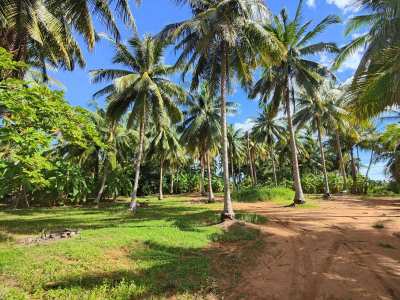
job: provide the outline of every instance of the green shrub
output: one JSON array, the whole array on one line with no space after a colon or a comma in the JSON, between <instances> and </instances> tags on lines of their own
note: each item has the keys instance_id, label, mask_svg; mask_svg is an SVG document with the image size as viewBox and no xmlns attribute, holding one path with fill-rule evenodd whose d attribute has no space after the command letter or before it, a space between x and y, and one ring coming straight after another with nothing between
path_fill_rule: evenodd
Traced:
<instances>
[{"instance_id":1,"label":"green shrub","mask_svg":"<svg viewBox=\"0 0 400 300\"><path fill-rule=\"evenodd\" d=\"M319 194L324 193L324 179L322 174L304 174L301 179L304 193L311 194ZM336 173L328 173L328 181L331 193L336 193L340 192L344 190L344 184L342 176Z\"/></svg>"},{"instance_id":2,"label":"green shrub","mask_svg":"<svg viewBox=\"0 0 400 300\"><path fill-rule=\"evenodd\" d=\"M269 187L263 186L265 187L261 187L247 188L233 193L232 196L233 199L240 202L249 202L266 201L283 200L287 200L289 201L293 199L294 195L294 190L284 187Z\"/></svg>"},{"instance_id":3,"label":"green shrub","mask_svg":"<svg viewBox=\"0 0 400 300\"><path fill-rule=\"evenodd\" d=\"M212 180L212 186L213 192L217 193L222 192L223 192L224 188L224 183L222 178L220 177L213 177ZM205 190L208 190L208 186L206 184Z\"/></svg>"}]
</instances>

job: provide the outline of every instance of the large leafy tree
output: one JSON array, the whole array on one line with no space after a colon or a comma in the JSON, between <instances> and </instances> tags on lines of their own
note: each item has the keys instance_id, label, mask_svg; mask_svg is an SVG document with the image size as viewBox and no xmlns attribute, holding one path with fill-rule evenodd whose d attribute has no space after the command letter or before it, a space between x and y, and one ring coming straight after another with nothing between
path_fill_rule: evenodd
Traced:
<instances>
[{"instance_id":1,"label":"large leafy tree","mask_svg":"<svg viewBox=\"0 0 400 300\"><path fill-rule=\"evenodd\" d=\"M14 59L27 62L42 69L46 74L46 64L65 67L70 70L74 68L74 64L84 65L84 60L79 46L73 34L78 33L88 45L89 49L93 48L98 37L93 22L93 17L97 17L117 40L121 37L117 27L113 10L129 25L134 26L134 20L131 13L128 0L101 0L97 1L89 0L67 0L63 1L53 0L33 0L29 1L15 0L0 0L0 45L13 53Z\"/></svg>"},{"instance_id":2,"label":"large leafy tree","mask_svg":"<svg viewBox=\"0 0 400 300\"><path fill-rule=\"evenodd\" d=\"M272 42L270 38L260 26L260 22L268 19L269 14L262 0L227 0L223 1L215 0L182 0L181 2L189 3L192 9L193 17L185 21L167 26L160 36L171 38L177 42L176 47L181 52L176 64L184 66L183 76L193 66L191 88L195 91L201 79L205 79L209 82L211 92L215 94L219 87L221 124L221 138L224 184L224 206L222 218L235 218L230 195L229 164L226 113L226 98L231 78L236 74L243 84L252 80L250 71L255 62L256 56L253 51L258 47L278 49ZM272 53L266 51L262 53ZM267 55L263 55L265 60Z\"/></svg>"},{"instance_id":3,"label":"large leafy tree","mask_svg":"<svg viewBox=\"0 0 400 300\"><path fill-rule=\"evenodd\" d=\"M0 173L3 179L0 185L0 196L10 196L15 199L15 206L22 200L28 205L34 200L44 195L43 191L49 191L53 189L59 189L59 185L55 185L50 174L67 164L61 165L62 160L55 160L49 155L57 145L67 142L78 147L87 148L87 139L101 148L102 143L88 112L80 108L73 108L64 100L62 92L52 91L46 87L14 79L0 81L0 105L2 112L0 119ZM65 173L63 175L65 183Z\"/></svg>"},{"instance_id":4,"label":"large leafy tree","mask_svg":"<svg viewBox=\"0 0 400 300\"><path fill-rule=\"evenodd\" d=\"M163 63L163 55L166 45L165 41L148 36L142 40L136 37L130 39L127 46L118 42L114 43L115 49L115 54L112 62L126 67L123 69L100 69L91 72L93 82L112 81L111 83L96 93L94 96L107 95L108 103L107 114L111 119L118 120L122 118L125 113L129 113L127 124L128 128L135 124L139 127L139 143L135 166L135 175L132 196L132 202L136 202L141 163L143 157L146 126L150 119L157 127L164 121L170 119L174 124L182 119L182 115L177 105L179 101L185 102L185 93L182 88L169 80L167 76L175 72L175 69Z\"/></svg>"},{"instance_id":5,"label":"large leafy tree","mask_svg":"<svg viewBox=\"0 0 400 300\"><path fill-rule=\"evenodd\" d=\"M350 56L361 49L363 49L364 53L357 69L352 83L347 94L352 101L352 108L359 118L369 118L400 104L400 80L399 76L400 64L400 2L397 0L357 0L356 2L362 9L363 14L351 18L347 24L346 34L350 34L368 28L367 32L359 36L343 47L333 66L337 68Z\"/></svg>"},{"instance_id":6,"label":"large leafy tree","mask_svg":"<svg viewBox=\"0 0 400 300\"><path fill-rule=\"evenodd\" d=\"M287 55L281 59L278 65L273 67L265 66L261 79L256 83L251 94L252 98L260 95L262 101L266 103L269 102L271 112L273 116L282 104L286 112L288 126L292 160L294 185L296 193L295 194L294 203L300 204L305 202L301 184L294 129L292 119L292 107L291 98L294 102L294 92L295 86L301 87L310 94L318 86L324 76L328 75L328 70L323 66L311 59L309 55L313 55L323 52L337 52L337 48L335 44L322 42L312 43L315 38L329 26L339 22L339 18L332 15L328 16L313 28L309 31L310 22L302 23L301 20L303 1L300 0L295 16L293 20L289 20L287 11L283 9L279 16L275 16L273 24L265 26L266 31L282 43L286 49Z\"/></svg>"}]
</instances>

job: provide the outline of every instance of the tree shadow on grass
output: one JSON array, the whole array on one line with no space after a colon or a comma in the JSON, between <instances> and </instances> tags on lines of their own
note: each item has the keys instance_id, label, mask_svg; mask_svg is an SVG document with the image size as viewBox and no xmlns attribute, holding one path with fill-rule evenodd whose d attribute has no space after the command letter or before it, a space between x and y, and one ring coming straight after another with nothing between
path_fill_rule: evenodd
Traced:
<instances>
[{"instance_id":1,"label":"tree shadow on grass","mask_svg":"<svg viewBox=\"0 0 400 300\"><path fill-rule=\"evenodd\" d=\"M255 250L253 246L260 234L257 230L241 225L234 225L225 231L211 235L210 240L220 243L227 243L236 248L234 252L227 252L221 247L208 247L204 249L199 248L170 246L154 241L147 241L132 245L124 255L133 265L139 265L138 270L131 268L122 269L105 272L89 273L78 276L68 276L57 281L43 286L47 293L56 291L67 294L72 290L83 289L87 295L95 292L106 283L106 292L113 300L112 294L116 299L120 284L128 282L135 284L129 292L126 299L151 299L161 297L170 297L183 294L201 296L220 293L217 280L221 273L235 271L231 274L236 274L234 265L237 261L238 254L242 257L247 255L246 249ZM215 269L215 261L218 261L218 267Z\"/></svg>"},{"instance_id":2,"label":"tree shadow on grass","mask_svg":"<svg viewBox=\"0 0 400 300\"><path fill-rule=\"evenodd\" d=\"M211 224L215 224L215 212L203 208L175 206L168 206L161 204L153 204L148 208L139 209L137 213L133 214L124 206L118 205L100 209L77 208L61 209L31 209L27 215L24 211L12 211L12 216L8 215L6 219L0 220L0 229L11 234L22 234L26 235L35 234L39 234L43 231L61 230L67 228L79 229L80 230L109 228L121 226L130 227L134 227L144 221L164 220L170 222L183 231L195 231L199 225L209 226ZM6 213L11 213L11 211L6 211Z\"/></svg>"}]
</instances>

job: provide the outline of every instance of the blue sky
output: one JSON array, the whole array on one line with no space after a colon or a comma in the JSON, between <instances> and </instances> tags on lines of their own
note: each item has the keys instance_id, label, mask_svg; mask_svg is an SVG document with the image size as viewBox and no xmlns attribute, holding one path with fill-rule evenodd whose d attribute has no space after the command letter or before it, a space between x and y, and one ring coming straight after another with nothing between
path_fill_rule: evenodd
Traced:
<instances>
[{"instance_id":1,"label":"blue sky","mask_svg":"<svg viewBox=\"0 0 400 300\"><path fill-rule=\"evenodd\" d=\"M91 85L88 73L91 69L110 67L110 62L114 51L108 41L100 41L91 52L84 50L87 66L83 69L77 69L72 72L59 71L51 75L63 83L66 89L66 97L71 104L88 107L94 92L104 85ZM190 11L186 6L176 6L173 0L143 0L140 7L135 6L132 0L132 8L137 24L138 30L141 35L158 33L165 25L186 19L190 17ZM349 41L351 37L344 37L345 20L357 13L357 9L350 5L354 0L306 0L303 17L304 21L313 20L315 25L329 14L335 14L341 17L343 23L331 27L318 37L320 41L335 42L340 46ZM229 117L229 123L235 123L238 127L247 128L251 123L251 119L257 116L258 106L256 101L249 99L238 85L230 98L239 104L239 112L234 116ZM336 74L340 81L345 81L351 76L358 64L362 53L358 52L344 63L343 67ZM274 14L286 7L291 15L295 12L298 2L293 0L273 0L265 2ZM371 174L373 178L384 179L382 163L373 167ZM133 34L124 25L120 23L123 40L128 39ZM169 51L164 58L167 63L174 63L175 57L173 51ZM321 55L318 59L325 64L329 64L329 56ZM367 164L369 153L362 153L363 164ZM103 27L96 21L98 32L104 31Z\"/></svg>"}]
</instances>

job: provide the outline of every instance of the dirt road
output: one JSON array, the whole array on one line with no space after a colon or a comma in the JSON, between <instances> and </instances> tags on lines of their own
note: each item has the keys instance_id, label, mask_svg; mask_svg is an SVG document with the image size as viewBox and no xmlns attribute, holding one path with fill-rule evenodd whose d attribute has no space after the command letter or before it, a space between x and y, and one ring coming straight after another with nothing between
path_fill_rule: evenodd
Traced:
<instances>
[{"instance_id":1,"label":"dirt road","mask_svg":"<svg viewBox=\"0 0 400 300\"><path fill-rule=\"evenodd\" d=\"M283 208L270 203L236 203L235 209L250 211L267 216L271 220L266 224L257 226L263 233L265 248L257 259L255 266L244 267L240 283L227 295L226 299L250 299L305 300L322 299L331 300L338 299L342 300L393 299L400 299L400 200L362 200L354 198L335 197L333 201L323 201L318 209L303 209Z\"/></svg>"}]
</instances>

